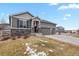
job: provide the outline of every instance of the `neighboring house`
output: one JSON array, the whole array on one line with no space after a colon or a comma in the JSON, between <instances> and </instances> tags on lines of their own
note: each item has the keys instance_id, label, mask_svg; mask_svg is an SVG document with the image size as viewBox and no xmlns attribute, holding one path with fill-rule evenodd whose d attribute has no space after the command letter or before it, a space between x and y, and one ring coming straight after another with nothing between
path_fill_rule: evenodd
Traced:
<instances>
[{"instance_id":1,"label":"neighboring house","mask_svg":"<svg viewBox=\"0 0 79 59\"><path fill-rule=\"evenodd\" d=\"M9 30L10 28L10 24L6 23L2 23L1 25L0 23L0 30Z\"/></svg>"},{"instance_id":2,"label":"neighboring house","mask_svg":"<svg viewBox=\"0 0 79 59\"><path fill-rule=\"evenodd\" d=\"M59 26L57 27L56 28L56 32L60 34L61 33L65 32L65 31L64 27L60 26Z\"/></svg>"},{"instance_id":3,"label":"neighboring house","mask_svg":"<svg viewBox=\"0 0 79 59\"><path fill-rule=\"evenodd\" d=\"M45 35L55 34L56 32L56 24L45 20L43 20L38 17L33 16L33 15L28 12L24 12L22 13L17 14L13 15L10 15L9 18L11 29L11 34L14 35L22 35L34 33L41 33Z\"/></svg>"},{"instance_id":4,"label":"neighboring house","mask_svg":"<svg viewBox=\"0 0 79 59\"><path fill-rule=\"evenodd\" d=\"M0 23L0 36L6 35L10 35L10 24L6 23L2 23L1 25Z\"/></svg>"},{"instance_id":5,"label":"neighboring house","mask_svg":"<svg viewBox=\"0 0 79 59\"><path fill-rule=\"evenodd\" d=\"M72 33L78 33L78 31L76 30L72 30Z\"/></svg>"},{"instance_id":6,"label":"neighboring house","mask_svg":"<svg viewBox=\"0 0 79 59\"><path fill-rule=\"evenodd\" d=\"M72 30L65 30L66 33L72 33Z\"/></svg>"}]
</instances>

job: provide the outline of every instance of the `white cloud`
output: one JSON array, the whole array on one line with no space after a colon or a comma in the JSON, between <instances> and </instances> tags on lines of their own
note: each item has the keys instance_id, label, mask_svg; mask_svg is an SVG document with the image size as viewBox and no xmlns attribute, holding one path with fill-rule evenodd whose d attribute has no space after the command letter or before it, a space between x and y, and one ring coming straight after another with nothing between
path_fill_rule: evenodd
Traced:
<instances>
[{"instance_id":1,"label":"white cloud","mask_svg":"<svg viewBox=\"0 0 79 59\"><path fill-rule=\"evenodd\" d=\"M65 14L65 17L71 17L71 14Z\"/></svg>"},{"instance_id":2,"label":"white cloud","mask_svg":"<svg viewBox=\"0 0 79 59\"><path fill-rule=\"evenodd\" d=\"M49 6L58 5L58 3L49 3Z\"/></svg>"},{"instance_id":3,"label":"white cloud","mask_svg":"<svg viewBox=\"0 0 79 59\"><path fill-rule=\"evenodd\" d=\"M68 20L69 17L71 17L71 14L65 14L63 20Z\"/></svg>"},{"instance_id":4,"label":"white cloud","mask_svg":"<svg viewBox=\"0 0 79 59\"><path fill-rule=\"evenodd\" d=\"M71 9L79 9L79 4L78 4L72 3L74 4L62 5L57 9L60 10Z\"/></svg>"},{"instance_id":5,"label":"white cloud","mask_svg":"<svg viewBox=\"0 0 79 59\"><path fill-rule=\"evenodd\" d=\"M65 16L63 20L68 20Z\"/></svg>"}]
</instances>

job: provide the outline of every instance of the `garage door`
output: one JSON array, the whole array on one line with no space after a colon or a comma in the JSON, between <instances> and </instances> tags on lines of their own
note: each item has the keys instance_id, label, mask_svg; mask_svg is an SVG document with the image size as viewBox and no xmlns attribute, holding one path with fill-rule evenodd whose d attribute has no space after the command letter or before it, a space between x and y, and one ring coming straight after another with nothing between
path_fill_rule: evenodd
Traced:
<instances>
[{"instance_id":1,"label":"garage door","mask_svg":"<svg viewBox=\"0 0 79 59\"><path fill-rule=\"evenodd\" d=\"M45 35L49 35L50 33L50 28L42 28L41 27L40 32Z\"/></svg>"}]
</instances>

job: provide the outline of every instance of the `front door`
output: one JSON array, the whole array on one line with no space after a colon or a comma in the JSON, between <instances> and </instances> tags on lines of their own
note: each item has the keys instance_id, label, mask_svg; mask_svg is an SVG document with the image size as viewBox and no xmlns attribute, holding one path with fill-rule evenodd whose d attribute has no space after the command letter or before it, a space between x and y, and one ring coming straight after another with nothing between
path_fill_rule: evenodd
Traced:
<instances>
[{"instance_id":1,"label":"front door","mask_svg":"<svg viewBox=\"0 0 79 59\"><path fill-rule=\"evenodd\" d=\"M37 33L38 33L39 27L38 29L39 23L39 21L35 21L33 22L34 24L34 32Z\"/></svg>"}]
</instances>

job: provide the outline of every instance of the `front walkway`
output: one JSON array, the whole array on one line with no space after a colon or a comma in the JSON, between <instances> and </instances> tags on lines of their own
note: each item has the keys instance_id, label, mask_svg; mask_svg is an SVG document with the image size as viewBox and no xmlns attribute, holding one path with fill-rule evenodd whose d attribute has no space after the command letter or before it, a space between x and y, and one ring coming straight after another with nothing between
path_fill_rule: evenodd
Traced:
<instances>
[{"instance_id":1,"label":"front walkway","mask_svg":"<svg viewBox=\"0 0 79 59\"><path fill-rule=\"evenodd\" d=\"M60 41L65 42L72 44L77 45L79 46L79 38L74 37L65 35L45 35L46 36L44 37L53 38Z\"/></svg>"}]
</instances>

